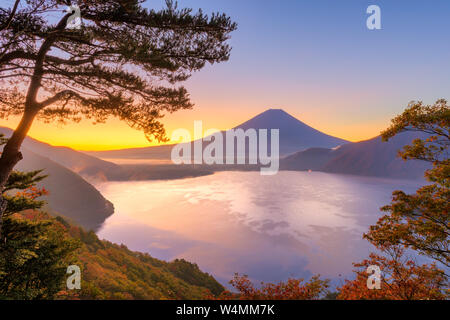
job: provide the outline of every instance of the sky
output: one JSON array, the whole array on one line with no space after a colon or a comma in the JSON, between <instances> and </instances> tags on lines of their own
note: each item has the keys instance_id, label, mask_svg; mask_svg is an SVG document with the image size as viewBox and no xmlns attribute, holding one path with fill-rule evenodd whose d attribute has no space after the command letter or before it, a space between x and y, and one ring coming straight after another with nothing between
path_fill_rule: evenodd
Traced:
<instances>
[{"instance_id":1,"label":"sky","mask_svg":"<svg viewBox=\"0 0 450 320\"><path fill-rule=\"evenodd\" d=\"M325 133L352 141L358 141L372 138L389 125L391 119L402 111L412 99L430 104L441 98L450 99L450 0L398 0L394 1L360 0L178 0L179 7L201 8L207 13L219 11L227 14L239 24L230 41L233 48L229 62L208 66L196 73L183 84L188 90L195 105L194 109L181 111L166 116L163 120L170 138L172 130L183 128L193 131L194 120L202 120L204 129L229 129L270 108L280 108L309 125ZM154 145L146 140L143 134L112 118L105 124L92 125L89 121L64 126L35 122L29 136L56 145L64 145L80 150L103 150ZM374 4L381 8L381 30L370 30L366 27L367 7ZM145 7L162 8L164 0L145 1ZM0 126L14 127L19 119L0 120Z\"/></svg>"}]
</instances>

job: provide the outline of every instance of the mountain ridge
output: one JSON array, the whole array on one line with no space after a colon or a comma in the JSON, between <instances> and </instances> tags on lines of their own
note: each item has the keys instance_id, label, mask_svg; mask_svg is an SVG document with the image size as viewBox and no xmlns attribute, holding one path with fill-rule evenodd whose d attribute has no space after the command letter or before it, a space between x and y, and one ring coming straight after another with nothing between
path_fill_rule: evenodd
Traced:
<instances>
[{"instance_id":1,"label":"mountain ridge","mask_svg":"<svg viewBox=\"0 0 450 320\"><path fill-rule=\"evenodd\" d=\"M280 129L280 155L284 156L297 151L306 149L310 147L334 147L344 143L348 143L348 141L326 134L309 126L281 109L267 109L267 110L236 126L232 129L243 129L244 131L248 129ZM170 159L172 147L176 144L168 144L170 145L155 146L136 148L129 148L117 150L97 151L85 151L84 153L104 159L156 159L165 160ZM220 131L224 136L228 130Z\"/></svg>"},{"instance_id":2,"label":"mountain ridge","mask_svg":"<svg viewBox=\"0 0 450 320\"><path fill-rule=\"evenodd\" d=\"M42 174L49 176L37 185L40 187L44 187L49 193L47 197L50 210L57 214L61 214L88 230L97 230L105 220L108 217L114 213L114 207L112 203L103 197L97 189L74 172L46 157L37 154L22 146L23 159L16 166L16 170L26 171L43 170Z\"/></svg>"},{"instance_id":3,"label":"mountain ridge","mask_svg":"<svg viewBox=\"0 0 450 320\"><path fill-rule=\"evenodd\" d=\"M111 179L118 179L123 175L122 168L115 164L92 156L75 150L69 147L63 146L54 146L45 142L40 141L31 137L27 136L23 142L22 147L37 154L42 155L82 176L95 176L100 173L105 174ZM0 134L4 134L6 138L12 135L13 130L6 127L0 127Z\"/></svg>"},{"instance_id":4,"label":"mountain ridge","mask_svg":"<svg viewBox=\"0 0 450 320\"><path fill-rule=\"evenodd\" d=\"M235 127L244 130L251 128L260 129L260 128L271 129L284 125L284 131L280 131L280 149L284 146L284 150L280 152L280 170L306 171L311 170L333 173L400 178L423 178L423 172L430 167L419 161L411 161L405 162L397 157L398 150L419 136L413 133L402 133L394 137L387 142L382 142L380 136L358 142L351 142L339 143L344 140L327 135L307 125L280 109L269 109ZM172 145L126 149L102 152L91 152L86 154L66 147L54 147L31 138L27 138L24 144L27 147L32 147L35 152L42 153L73 171L93 181L120 181L166 179L173 179L200 176L218 171L229 170L250 171L259 169L259 165L186 165L176 166L171 163L162 162L119 165L96 158L95 156L105 157L111 159L166 160L170 161ZM202 147L210 143L202 141Z\"/></svg>"},{"instance_id":5,"label":"mountain ridge","mask_svg":"<svg viewBox=\"0 0 450 320\"><path fill-rule=\"evenodd\" d=\"M424 171L430 168L429 164L423 161L415 160L411 160L405 161L398 157L398 151L415 139L426 137L422 134L413 132L402 132L392 138L388 142L383 142L380 136L358 142L345 144L335 149L319 148L315 148L297 152L281 160L280 165L282 170L306 171L309 170L333 173L396 178L409 178L416 179L423 178Z\"/></svg>"}]
</instances>

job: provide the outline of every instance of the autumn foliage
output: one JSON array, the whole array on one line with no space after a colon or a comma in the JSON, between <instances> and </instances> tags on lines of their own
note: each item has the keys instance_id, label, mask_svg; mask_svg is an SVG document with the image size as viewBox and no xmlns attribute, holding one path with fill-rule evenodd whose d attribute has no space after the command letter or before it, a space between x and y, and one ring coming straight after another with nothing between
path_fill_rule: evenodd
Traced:
<instances>
[{"instance_id":1,"label":"autumn foliage","mask_svg":"<svg viewBox=\"0 0 450 320\"><path fill-rule=\"evenodd\" d=\"M445 266L450 268L450 221L449 217L450 205L450 160L448 156L450 144L450 107L445 100L439 100L433 105L424 105L420 102L413 103L400 115L393 119L390 127L382 133L383 140L387 140L399 133L407 131L420 132L424 137L416 139L399 151L399 156L405 160L417 160L429 162L433 167L425 172L425 177L431 184L422 187L414 194L407 194L402 191L394 191L392 203L382 208L387 214L381 218L364 236L373 244L378 247L393 245L401 245L433 259Z\"/></svg>"},{"instance_id":2,"label":"autumn foliage","mask_svg":"<svg viewBox=\"0 0 450 320\"><path fill-rule=\"evenodd\" d=\"M233 293L229 291L225 291L216 299L223 300L233 300L237 299L242 300L315 300L319 299L325 295L329 286L329 280L321 280L319 276L313 276L310 280L306 282L302 279L289 279L285 282L280 282L276 284L262 282L260 288L256 288L253 283L249 280L247 275L242 276L236 273L230 283L237 291L237 293ZM211 299L215 297L207 297Z\"/></svg>"},{"instance_id":3,"label":"autumn foliage","mask_svg":"<svg viewBox=\"0 0 450 320\"><path fill-rule=\"evenodd\" d=\"M345 300L442 300L450 297L445 274L437 268L435 264L427 265L418 265L413 259L409 259L404 256L404 250L398 247L387 249L391 255L386 256L382 256L372 253L369 258L359 263L354 263L356 279L351 281L347 280L345 284L339 289L338 299ZM367 268L372 265L377 265L381 271L381 289L369 289L367 282L370 275L367 271Z\"/></svg>"},{"instance_id":4,"label":"autumn foliage","mask_svg":"<svg viewBox=\"0 0 450 320\"><path fill-rule=\"evenodd\" d=\"M404 160L417 160L429 162L433 167L425 172L425 177L431 184L419 188L415 194L407 194L401 190L394 191L391 204L380 209L387 213L363 236L382 252L383 256L371 254L369 259L355 265L356 279L345 283L339 290L339 299L381 299L404 300L449 299L449 289L448 274L439 268L447 270L450 265L450 222L449 218L450 202L450 161L447 156L450 143L450 107L445 100L439 100L433 105L425 105L421 102L414 102L400 115L393 119L390 127L382 133L382 139L386 141L398 134L407 131L418 132L423 136L414 140L397 153ZM383 276L380 290L368 290L367 281L369 275L366 272L368 265L376 265L380 267ZM405 248L434 260L437 264L419 265L413 260L404 257Z\"/></svg>"}]
</instances>

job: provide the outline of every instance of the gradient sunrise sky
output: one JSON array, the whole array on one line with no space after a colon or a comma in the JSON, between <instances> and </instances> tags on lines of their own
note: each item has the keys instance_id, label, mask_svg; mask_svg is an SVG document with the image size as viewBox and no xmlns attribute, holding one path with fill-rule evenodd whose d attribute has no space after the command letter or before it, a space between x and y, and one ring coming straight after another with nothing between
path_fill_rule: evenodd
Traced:
<instances>
[{"instance_id":1,"label":"gradient sunrise sky","mask_svg":"<svg viewBox=\"0 0 450 320\"><path fill-rule=\"evenodd\" d=\"M407 0L386 1L372 0L281 0L179 0L179 7L201 8L206 12L218 11L228 13L238 24L238 30L233 33L230 42L233 48L229 62L207 67L194 75L185 84L196 107L192 110L181 111L167 116L164 121L169 136L174 129L183 128L193 131L193 120L203 120L203 128L229 129L270 108L280 108L313 127L328 134L353 141L372 138L388 125L391 118L400 113L411 100L421 100L429 104L440 98L450 99L450 0L421 1ZM56 145L63 145L82 150L102 150L150 146L143 134L116 120L110 120L106 124L94 125L87 121L64 126L35 122L29 136ZM381 7L382 30L369 31L366 27L366 8L373 3ZM147 7L162 8L164 0L152 0L145 3ZM14 127L19 119L0 120L0 126ZM12 2L2 0L2 4Z\"/></svg>"}]
</instances>

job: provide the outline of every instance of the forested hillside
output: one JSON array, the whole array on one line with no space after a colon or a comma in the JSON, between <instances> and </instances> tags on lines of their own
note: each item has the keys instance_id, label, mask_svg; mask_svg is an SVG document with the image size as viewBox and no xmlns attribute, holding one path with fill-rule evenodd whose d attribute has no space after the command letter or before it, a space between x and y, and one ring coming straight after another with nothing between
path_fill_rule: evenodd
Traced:
<instances>
[{"instance_id":1,"label":"forested hillside","mask_svg":"<svg viewBox=\"0 0 450 320\"><path fill-rule=\"evenodd\" d=\"M211 275L201 272L197 265L183 260L176 260L172 262L167 262L156 259L147 254L131 251L126 246L114 244L100 239L91 231L87 232L70 224L61 217L53 218L41 212L33 211L28 211L19 215L15 219L26 219L32 221L52 221L48 228L59 229L67 237L78 242L79 246L75 253L76 257L74 264L78 265L82 271L81 290L64 290L64 283L60 284L62 289L57 295L59 299L200 299L211 293L218 296L224 289Z\"/></svg>"},{"instance_id":2,"label":"forested hillside","mask_svg":"<svg viewBox=\"0 0 450 320\"><path fill-rule=\"evenodd\" d=\"M23 148L24 159L17 165L16 169L26 171L30 171L36 168L43 169L43 174L48 175L48 177L36 185L39 187L44 187L48 192L46 199L51 210L68 218L72 221L88 230L97 230L105 220L108 217L114 213L114 208L113 204L103 197L101 193L92 185L77 174L46 157L42 156Z\"/></svg>"}]
</instances>

